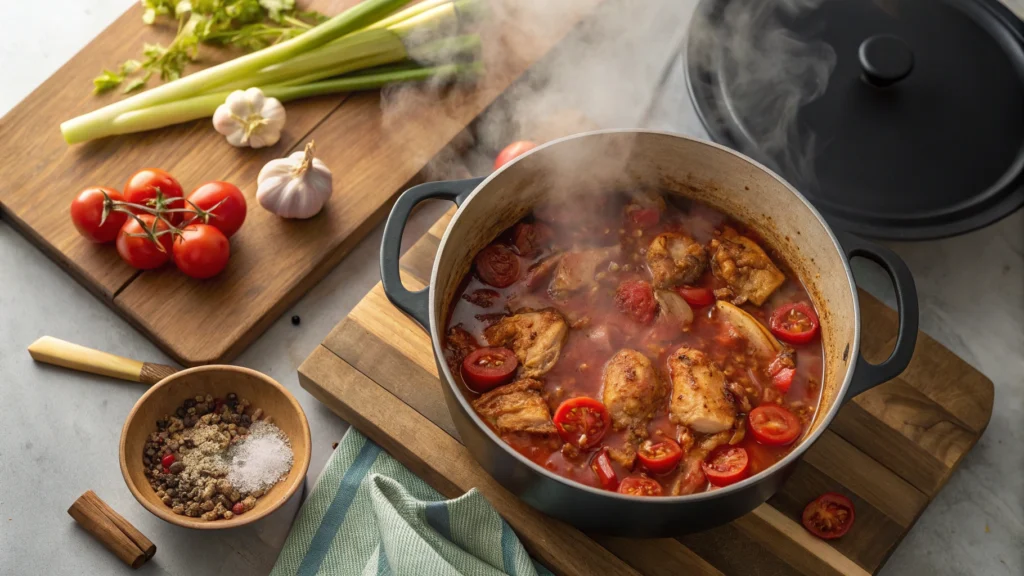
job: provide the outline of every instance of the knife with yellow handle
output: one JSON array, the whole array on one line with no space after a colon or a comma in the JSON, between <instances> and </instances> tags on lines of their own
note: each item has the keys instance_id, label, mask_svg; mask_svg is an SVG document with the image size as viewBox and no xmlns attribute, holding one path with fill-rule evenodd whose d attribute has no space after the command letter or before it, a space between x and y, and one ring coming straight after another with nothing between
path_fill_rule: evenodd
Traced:
<instances>
[{"instance_id":1,"label":"knife with yellow handle","mask_svg":"<svg viewBox=\"0 0 1024 576\"><path fill-rule=\"evenodd\" d=\"M31 357L36 361L85 372L151 385L178 371L178 369L167 365L138 361L78 345L49 336L43 336L27 347Z\"/></svg>"}]
</instances>

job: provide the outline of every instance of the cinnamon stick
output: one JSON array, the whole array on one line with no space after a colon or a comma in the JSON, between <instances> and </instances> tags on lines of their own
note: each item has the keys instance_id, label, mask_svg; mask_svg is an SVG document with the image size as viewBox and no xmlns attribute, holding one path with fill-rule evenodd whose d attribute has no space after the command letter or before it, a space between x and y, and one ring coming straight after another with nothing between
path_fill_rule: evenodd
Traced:
<instances>
[{"instance_id":1,"label":"cinnamon stick","mask_svg":"<svg viewBox=\"0 0 1024 576\"><path fill-rule=\"evenodd\" d=\"M87 490L82 496L99 509L130 539L142 550L145 555L147 560L153 557L156 551L156 545L146 537L122 516L101 499L91 490Z\"/></svg>"},{"instance_id":2,"label":"cinnamon stick","mask_svg":"<svg viewBox=\"0 0 1024 576\"><path fill-rule=\"evenodd\" d=\"M95 501L87 493L77 499L68 510L69 514L87 531L97 538L101 543L132 568L139 568L147 559L145 552L127 535L114 522L103 510L103 507L110 508L93 494Z\"/></svg>"}]
</instances>

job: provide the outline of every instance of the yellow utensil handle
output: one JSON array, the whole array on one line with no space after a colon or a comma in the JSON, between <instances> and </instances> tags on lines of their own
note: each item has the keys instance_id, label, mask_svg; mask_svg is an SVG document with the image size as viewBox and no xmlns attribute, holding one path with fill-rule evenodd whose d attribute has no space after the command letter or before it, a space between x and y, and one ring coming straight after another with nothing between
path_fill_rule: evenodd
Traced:
<instances>
[{"instance_id":1,"label":"yellow utensil handle","mask_svg":"<svg viewBox=\"0 0 1024 576\"><path fill-rule=\"evenodd\" d=\"M71 369L140 383L144 364L143 362L89 348L48 336L43 336L29 346L28 351L34 360Z\"/></svg>"}]
</instances>

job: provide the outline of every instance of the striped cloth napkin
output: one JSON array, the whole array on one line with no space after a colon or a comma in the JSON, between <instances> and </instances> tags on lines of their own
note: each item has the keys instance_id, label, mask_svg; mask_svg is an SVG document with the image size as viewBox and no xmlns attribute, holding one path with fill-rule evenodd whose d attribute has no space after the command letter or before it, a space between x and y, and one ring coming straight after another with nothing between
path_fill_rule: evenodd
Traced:
<instances>
[{"instance_id":1,"label":"striped cloth napkin","mask_svg":"<svg viewBox=\"0 0 1024 576\"><path fill-rule=\"evenodd\" d=\"M481 575L542 576L551 574L544 567L533 562L509 526L477 490L473 489L457 499L447 500L354 428L350 428L337 448L301 509L272 572L272 576L354 575Z\"/></svg>"}]
</instances>

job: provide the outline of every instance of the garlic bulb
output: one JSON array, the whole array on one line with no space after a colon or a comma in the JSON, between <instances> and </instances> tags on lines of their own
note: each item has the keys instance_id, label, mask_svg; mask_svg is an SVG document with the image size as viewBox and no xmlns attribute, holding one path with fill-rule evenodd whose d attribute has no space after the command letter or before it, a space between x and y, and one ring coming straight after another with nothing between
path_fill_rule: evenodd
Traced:
<instances>
[{"instance_id":1,"label":"garlic bulb","mask_svg":"<svg viewBox=\"0 0 1024 576\"><path fill-rule=\"evenodd\" d=\"M244 91L236 90L227 97L226 102L218 107L213 116L213 125L218 132L226 136L229 143L233 146L259 148L274 145L279 141L286 116L283 105L276 98L267 98L260 89L254 87Z\"/></svg>"},{"instance_id":2,"label":"garlic bulb","mask_svg":"<svg viewBox=\"0 0 1024 576\"><path fill-rule=\"evenodd\" d=\"M296 152L285 158L272 160L262 168L258 176L257 200L262 207L281 217L302 219L311 217L318 214L332 193L332 173L323 162L313 157L314 143L310 141L303 152Z\"/></svg>"}]
</instances>

